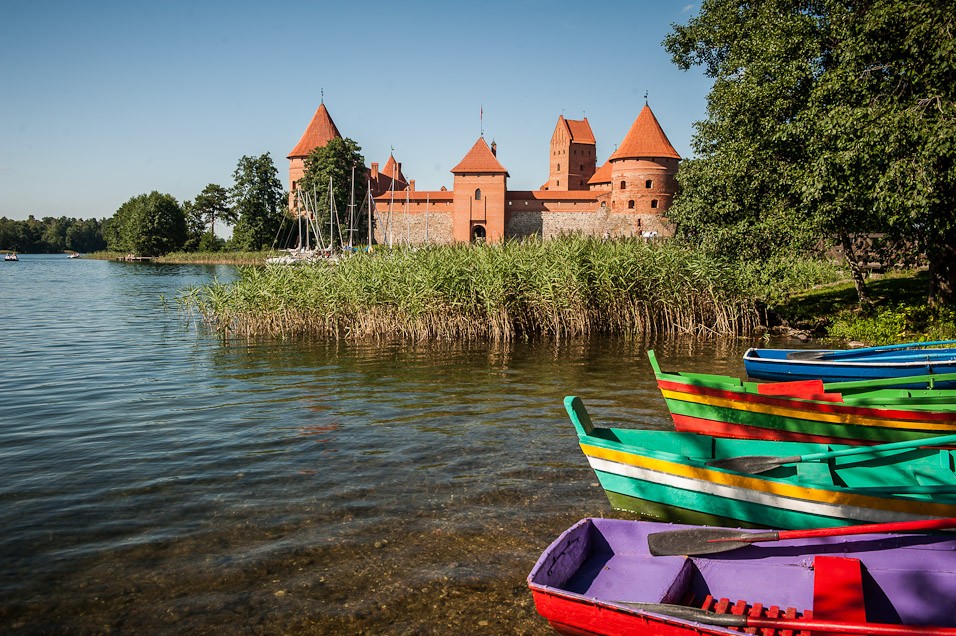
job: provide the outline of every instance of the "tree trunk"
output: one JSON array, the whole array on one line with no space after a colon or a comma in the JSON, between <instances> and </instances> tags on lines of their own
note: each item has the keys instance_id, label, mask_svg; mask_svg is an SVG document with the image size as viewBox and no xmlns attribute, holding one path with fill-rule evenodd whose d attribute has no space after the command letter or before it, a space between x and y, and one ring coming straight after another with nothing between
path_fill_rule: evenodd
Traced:
<instances>
[{"instance_id":1,"label":"tree trunk","mask_svg":"<svg viewBox=\"0 0 956 636\"><path fill-rule=\"evenodd\" d=\"M840 239L844 254L844 257L850 269L858 297L861 309L865 312L871 311L873 305L866 286L862 263L850 237L847 233L841 232Z\"/></svg>"},{"instance_id":2,"label":"tree trunk","mask_svg":"<svg viewBox=\"0 0 956 636\"><path fill-rule=\"evenodd\" d=\"M930 288L928 303L931 307L952 307L955 301L954 294L956 287L956 230L949 230L927 251L929 262Z\"/></svg>"}]
</instances>

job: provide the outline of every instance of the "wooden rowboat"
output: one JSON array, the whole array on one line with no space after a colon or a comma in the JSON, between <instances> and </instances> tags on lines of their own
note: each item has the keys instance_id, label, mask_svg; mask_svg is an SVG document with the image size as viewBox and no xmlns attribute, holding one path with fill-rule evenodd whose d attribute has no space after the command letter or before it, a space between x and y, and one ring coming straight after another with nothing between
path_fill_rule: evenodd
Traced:
<instances>
[{"instance_id":1,"label":"wooden rowboat","mask_svg":"<svg viewBox=\"0 0 956 636\"><path fill-rule=\"evenodd\" d=\"M650 522L590 518L581 520L558 537L541 555L527 579L538 611L558 633L580 636L586 634L725 635L740 634L740 630L761 634L885 634L895 636L926 634L952 636L956 631L956 539L952 534L881 534L789 540L705 556L653 556L648 547L648 537L695 528Z\"/></svg>"},{"instance_id":2,"label":"wooden rowboat","mask_svg":"<svg viewBox=\"0 0 956 636\"><path fill-rule=\"evenodd\" d=\"M743 356L746 373L749 377L762 380L785 381L820 379L825 382L834 382L873 379L894 378L897 386L924 388L926 383L913 385L911 377L954 372L956 368L956 347L945 345L956 345L956 341L949 340L921 343L913 343L845 350L803 350L751 348ZM936 388L956 388L956 382L948 382L941 386L937 381Z\"/></svg>"},{"instance_id":3,"label":"wooden rowboat","mask_svg":"<svg viewBox=\"0 0 956 636\"><path fill-rule=\"evenodd\" d=\"M662 371L652 350L648 355L660 389L678 431L737 438L828 443L877 443L908 440L956 432L956 390L931 388L923 389L904 389L893 387L894 379L825 383L820 380L767 383L746 382L729 376ZM909 379L936 385L936 381L956 382L956 373L915 377Z\"/></svg>"},{"instance_id":4,"label":"wooden rowboat","mask_svg":"<svg viewBox=\"0 0 956 636\"><path fill-rule=\"evenodd\" d=\"M580 398L566 397L565 406L578 435L579 443L613 508L632 512L647 518L708 525L742 525L752 527L811 528L956 516L956 477L953 451L927 446L925 439L878 446L833 446L809 443L727 439L686 433L594 426ZM931 439L931 443L956 444L956 434Z\"/></svg>"}]
</instances>

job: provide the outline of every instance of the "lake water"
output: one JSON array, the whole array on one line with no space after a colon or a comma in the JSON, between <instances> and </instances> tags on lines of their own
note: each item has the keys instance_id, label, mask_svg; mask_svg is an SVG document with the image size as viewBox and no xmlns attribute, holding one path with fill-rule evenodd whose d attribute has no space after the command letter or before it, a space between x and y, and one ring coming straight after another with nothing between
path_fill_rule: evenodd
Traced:
<instances>
[{"instance_id":1,"label":"lake water","mask_svg":"<svg viewBox=\"0 0 956 636\"><path fill-rule=\"evenodd\" d=\"M583 516L615 516L578 447L561 402L567 393L582 396L596 422L669 429L670 421L645 355L652 346L665 368L742 375L745 341L700 342L611 340L494 346L471 344L421 345L284 341L223 341L180 314L175 299L180 289L236 274L232 267L162 265L23 255L19 263L0 263L0 631L6 634L81 633L548 634L550 629L535 611L524 578L551 539Z\"/></svg>"}]
</instances>

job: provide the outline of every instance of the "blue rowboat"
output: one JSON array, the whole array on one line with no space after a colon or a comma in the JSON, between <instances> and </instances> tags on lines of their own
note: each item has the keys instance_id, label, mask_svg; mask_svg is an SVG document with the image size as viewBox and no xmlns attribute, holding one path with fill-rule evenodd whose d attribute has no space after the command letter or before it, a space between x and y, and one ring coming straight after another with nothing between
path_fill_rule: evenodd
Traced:
<instances>
[{"instance_id":1,"label":"blue rowboat","mask_svg":"<svg viewBox=\"0 0 956 636\"><path fill-rule=\"evenodd\" d=\"M808 350L751 348L744 355L745 370L749 377L762 380L787 381L819 379L825 382L835 382L873 379L896 378L900 380L898 386L921 388L926 386L926 382L907 383L906 379L913 376L949 373L956 371L956 346L955 340L900 344L847 350ZM937 388L956 388L956 382L936 383Z\"/></svg>"}]
</instances>

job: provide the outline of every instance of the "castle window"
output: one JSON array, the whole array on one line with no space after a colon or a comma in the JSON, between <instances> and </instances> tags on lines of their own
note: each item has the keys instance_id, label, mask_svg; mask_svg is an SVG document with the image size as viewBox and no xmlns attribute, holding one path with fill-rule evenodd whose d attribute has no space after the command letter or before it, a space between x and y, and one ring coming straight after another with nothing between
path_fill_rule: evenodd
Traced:
<instances>
[{"instance_id":1,"label":"castle window","mask_svg":"<svg viewBox=\"0 0 956 636\"><path fill-rule=\"evenodd\" d=\"M556 187L560 187L560 182L558 179L556 182Z\"/></svg>"},{"instance_id":2,"label":"castle window","mask_svg":"<svg viewBox=\"0 0 956 636\"><path fill-rule=\"evenodd\" d=\"M480 189L476 189L475 194L475 200L481 200L481 193Z\"/></svg>"},{"instance_id":3,"label":"castle window","mask_svg":"<svg viewBox=\"0 0 956 636\"><path fill-rule=\"evenodd\" d=\"M628 203L628 209L634 209L635 205L635 204L634 200L629 200Z\"/></svg>"},{"instance_id":4,"label":"castle window","mask_svg":"<svg viewBox=\"0 0 956 636\"><path fill-rule=\"evenodd\" d=\"M651 207L652 209L656 209L658 206L658 200L651 200Z\"/></svg>"},{"instance_id":5,"label":"castle window","mask_svg":"<svg viewBox=\"0 0 956 636\"><path fill-rule=\"evenodd\" d=\"M559 171L561 170L560 164L557 164L557 166L556 170Z\"/></svg>"},{"instance_id":6,"label":"castle window","mask_svg":"<svg viewBox=\"0 0 956 636\"><path fill-rule=\"evenodd\" d=\"M582 164L580 164L580 170L583 171L584 169L584 165Z\"/></svg>"},{"instance_id":7,"label":"castle window","mask_svg":"<svg viewBox=\"0 0 956 636\"><path fill-rule=\"evenodd\" d=\"M626 189L626 182L622 180L620 183L620 189Z\"/></svg>"},{"instance_id":8,"label":"castle window","mask_svg":"<svg viewBox=\"0 0 956 636\"><path fill-rule=\"evenodd\" d=\"M646 180L645 185L645 187L649 189L650 188L652 187L652 180Z\"/></svg>"}]
</instances>

